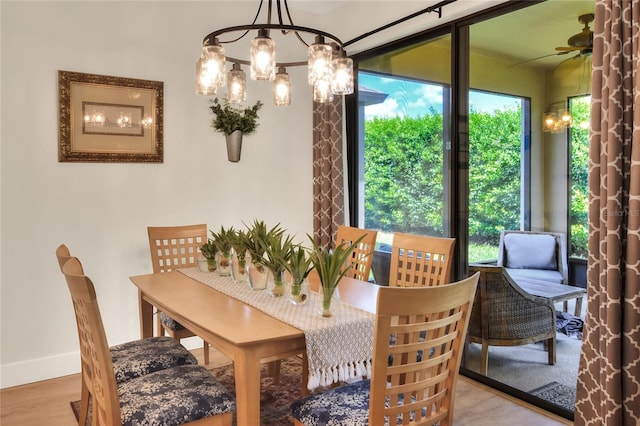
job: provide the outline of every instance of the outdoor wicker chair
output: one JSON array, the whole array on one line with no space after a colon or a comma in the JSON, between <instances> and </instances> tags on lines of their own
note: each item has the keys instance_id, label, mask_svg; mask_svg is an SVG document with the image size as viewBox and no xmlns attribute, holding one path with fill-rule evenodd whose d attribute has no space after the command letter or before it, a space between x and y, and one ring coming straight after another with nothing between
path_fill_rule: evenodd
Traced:
<instances>
[{"instance_id":1,"label":"outdoor wicker chair","mask_svg":"<svg viewBox=\"0 0 640 426\"><path fill-rule=\"evenodd\" d=\"M543 341L548 352L548 364L553 365L556 361L556 313L554 304L551 300L529 294L516 284L503 267L484 265L469 265L469 275L479 271L481 275L471 315L468 334L469 341L482 344L481 363L481 374L486 375L488 368L488 346L508 346L523 345Z\"/></svg>"}]
</instances>

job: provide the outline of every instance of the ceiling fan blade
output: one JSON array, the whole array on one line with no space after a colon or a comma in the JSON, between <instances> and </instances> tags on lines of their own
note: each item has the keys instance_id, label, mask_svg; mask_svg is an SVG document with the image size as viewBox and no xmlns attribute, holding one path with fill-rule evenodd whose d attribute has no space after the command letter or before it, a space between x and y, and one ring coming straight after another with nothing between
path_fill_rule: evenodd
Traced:
<instances>
[{"instance_id":1,"label":"ceiling fan blade","mask_svg":"<svg viewBox=\"0 0 640 426\"><path fill-rule=\"evenodd\" d=\"M530 59L517 63L510 65L510 67L512 67L524 64L530 62L534 61L548 57L553 56L563 55L569 53L569 51L561 51L561 52L549 54Z\"/></svg>"},{"instance_id":2,"label":"ceiling fan blade","mask_svg":"<svg viewBox=\"0 0 640 426\"><path fill-rule=\"evenodd\" d=\"M555 50L561 52L568 52L572 51L581 50L585 49L587 47L556 47Z\"/></svg>"}]
</instances>

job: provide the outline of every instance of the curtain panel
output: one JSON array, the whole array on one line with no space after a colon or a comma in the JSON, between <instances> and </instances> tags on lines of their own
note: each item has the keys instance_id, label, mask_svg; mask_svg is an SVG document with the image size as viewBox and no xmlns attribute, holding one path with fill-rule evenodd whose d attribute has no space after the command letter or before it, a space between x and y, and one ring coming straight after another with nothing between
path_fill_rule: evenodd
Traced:
<instances>
[{"instance_id":1,"label":"curtain panel","mask_svg":"<svg viewBox=\"0 0 640 426\"><path fill-rule=\"evenodd\" d=\"M589 217L588 304L578 378L575 412L575 424L607 426L640 425L640 289L640 2L636 0L596 0L593 53L591 124L589 162Z\"/></svg>"},{"instance_id":2,"label":"curtain panel","mask_svg":"<svg viewBox=\"0 0 640 426\"><path fill-rule=\"evenodd\" d=\"M338 226L344 223L344 203L343 166L342 97L336 97L334 101L326 103L314 103L313 108L313 200L314 222L314 239L316 244L328 248L332 246L333 239L336 234Z\"/></svg>"}]
</instances>

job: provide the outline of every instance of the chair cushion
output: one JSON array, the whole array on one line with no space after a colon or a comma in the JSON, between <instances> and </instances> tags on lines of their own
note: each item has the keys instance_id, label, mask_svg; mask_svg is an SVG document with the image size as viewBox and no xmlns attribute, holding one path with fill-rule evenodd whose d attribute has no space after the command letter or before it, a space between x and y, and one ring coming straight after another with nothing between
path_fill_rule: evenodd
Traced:
<instances>
[{"instance_id":1,"label":"chair cushion","mask_svg":"<svg viewBox=\"0 0 640 426\"><path fill-rule=\"evenodd\" d=\"M558 269L556 257L556 239L551 235L509 233L508 233L504 237L504 246L506 253L506 267L516 269L531 269L554 270Z\"/></svg>"},{"instance_id":2,"label":"chair cushion","mask_svg":"<svg viewBox=\"0 0 640 426\"><path fill-rule=\"evenodd\" d=\"M518 283L518 279L532 279L556 283L561 284L563 283L563 277L561 273L557 271L553 270L531 269L516 269L506 268L506 270L513 279Z\"/></svg>"},{"instance_id":3,"label":"chair cushion","mask_svg":"<svg viewBox=\"0 0 640 426\"><path fill-rule=\"evenodd\" d=\"M164 327L167 329L176 331L177 330L184 329L185 327L175 320L163 312L160 312L160 318Z\"/></svg>"},{"instance_id":4,"label":"chair cushion","mask_svg":"<svg viewBox=\"0 0 640 426\"><path fill-rule=\"evenodd\" d=\"M292 416L307 426L337 426L342 425L359 426L368 424L370 389L370 380L364 380L330 389L326 391L308 396L292 403L290 409Z\"/></svg>"},{"instance_id":5,"label":"chair cushion","mask_svg":"<svg viewBox=\"0 0 640 426\"><path fill-rule=\"evenodd\" d=\"M169 368L181 365L193 365L197 364L197 359L183 346L171 337L153 337L129 342L113 346L110 349L116 380L119 383L144 375Z\"/></svg>"},{"instance_id":6,"label":"chair cushion","mask_svg":"<svg viewBox=\"0 0 640 426\"><path fill-rule=\"evenodd\" d=\"M370 380L367 379L345 385L299 399L291 404L290 409L292 416L306 426L360 426L369 424ZM401 416L396 420L398 425L404 424ZM398 403L402 405L403 401L400 394ZM386 418L384 424L388 426L390 422ZM427 411L423 410L423 416ZM410 421L414 420L412 415Z\"/></svg>"},{"instance_id":7,"label":"chair cushion","mask_svg":"<svg viewBox=\"0 0 640 426\"><path fill-rule=\"evenodd\" d=\"M232 395L203 367L196 365L185 365L159 371L122 383L118 385L122 425L158 425L173 426L215 415L229 412L235 410L235 402Z\"/></svg>"}]
</instances>

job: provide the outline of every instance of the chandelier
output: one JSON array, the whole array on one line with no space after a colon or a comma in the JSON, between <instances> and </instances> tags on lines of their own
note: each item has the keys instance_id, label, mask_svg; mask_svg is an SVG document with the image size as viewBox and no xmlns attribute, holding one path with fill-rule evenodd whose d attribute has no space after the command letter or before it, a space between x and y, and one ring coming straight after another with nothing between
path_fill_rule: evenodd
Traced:
<instances>
[{"instance_id":1,"label":"chandelier","mask_svg":"<svg viewBox=\"0 0 640 426\"><path fill-rule=\"evenodd\" d=\"M273 86L273 98L275 105L291 105L291 82L286 68L297 66L307 66L308 74L308 82L313 88L313 101L322 103L332 101L333 97L354 93L353 61L346 56L343 43L336 37L324 31L295 25L291 17L287 0L276 0L277 23L272 21L273 1L269 0L266 12L267 23L258 24L257 20L263 10L264 0L261 0L253 22L249 24L224 28L210 33L204 38L201 55L196 64L196 93L203 95L215 95L219 88L226 86L228 102L240 103L246 100L246 73L242 67L249 67L251 80L271 81ZM276 43L270 36L272 31L279 31L285 36L294 36L307 50L306 61L288 62L279 62L276 58ZM257 35L250 41L249 60L230 57L226 55L223 44L238 42L253 31L257 31ZM231 40L220 40L219 36L240 32ZM313 42L309 43L303 39L304 34L309 39L313 38ZM232 63L231 68L227 72L227 63Z\"/></svg>"}]
</instances>

